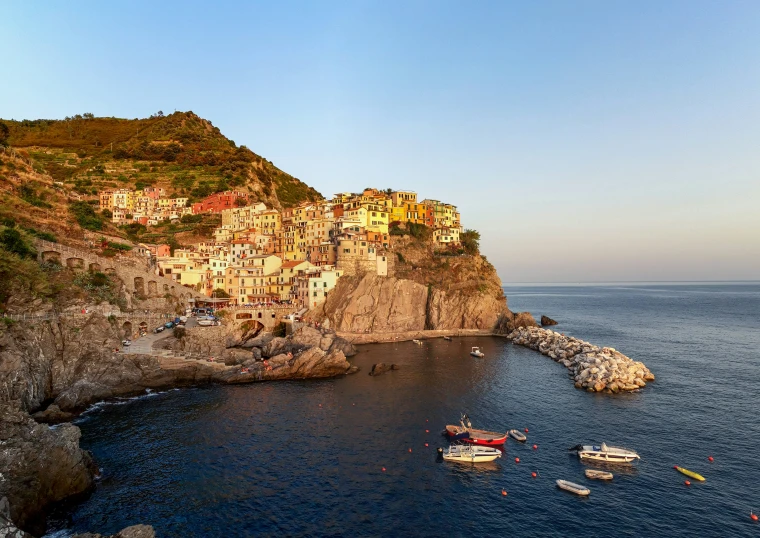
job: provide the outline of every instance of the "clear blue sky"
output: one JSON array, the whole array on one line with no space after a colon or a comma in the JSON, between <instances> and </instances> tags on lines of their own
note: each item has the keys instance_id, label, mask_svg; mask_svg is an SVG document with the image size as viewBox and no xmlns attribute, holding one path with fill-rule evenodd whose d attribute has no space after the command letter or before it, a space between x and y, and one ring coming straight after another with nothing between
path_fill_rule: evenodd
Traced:
<instances>
[{"instance_id":1,"label":"clear blue sky","mask_svg":"<svg viewBox=\"0 0 760 538\"><path fill-rule=\"evenodd\" d=\"M30 2L3 2L0 25L4 45L0 89L0 118L58 118L88 111L100 116L145 117L157 111L191 110L208 119L239 144L244 144L326 194L371 186L413 189L421 195L459 204L465 225L482 231L482 248L505 282L546 281L760 279L760 1L635 1L480 2L334 1L253 3L165 2Z\"/></svg>"}]
</instances>

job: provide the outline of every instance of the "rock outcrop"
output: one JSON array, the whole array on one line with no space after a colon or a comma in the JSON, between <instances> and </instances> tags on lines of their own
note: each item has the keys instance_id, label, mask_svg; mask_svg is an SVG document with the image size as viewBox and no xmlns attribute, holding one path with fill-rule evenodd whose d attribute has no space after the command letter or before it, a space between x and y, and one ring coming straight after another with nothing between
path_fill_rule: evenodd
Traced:
<instances>
[{"instance_id":1,"label":"rock outcrop","mask_svg":"<svg viewBox=\"0 0 760 538\"><path fill-rule=\"evenodd\" d=\"M372 376L378 376L388 371L394 370L398 370L400 367L396 364L377 363L372 366L371 372L370 370L369 375Z\"/></svg>"},{"instance_id":2,"label":"rock outcrop","mask_svg":"<svg viewBox=\"0 0 760 538\"><path fill-rule=\"evenodd\" d=\"M125 528L115 535L104 536L100 534L86 533L73 535L72 538L155 538L155 532L152 526L146 525L136 525Z\"/></svg>"},{"instance_id":3,"label":"rock outcrop","mask_svg":"<svg viewBox=\"0 0 760 538\"><path fill-rule=\"evenodd\" d=\"M549 326L557 325L559 323L546 315L542 315L540 319L540 323L542 327Z\"/></svg>"},{"instance_id":4,"label":"rock outcrop","mask_svg":"<svg viewBox=\"0 0 760 538\"><path fill-rule=\"evenodd\" d=\"M507 336L514 344L524 346L538 351L563 365L571 371L576 387L591 392L606 392L615 393L643 388L648 381L654 381L655 377L643 363L634 361L613 348L596 346L584 341L546 329L530 327L516 329Z\"/></svg>"},{"instance_id":5,"label":"rock outcrop","mask_svg":"<svg viewBox=\"0 0 760 538\"><path fill-rule=\"evenodd\" d=\"M73 495L85 492L92 487L96 469L89 453L79 448L80 429L70 423L53 427L35 422L27 414L11 404L2 404L0 408L0 470L0 497L8 498L10 519L22 529L35 534L42 534L45 529L45 511L50 505Z\"/></svg>"}]
</instances>

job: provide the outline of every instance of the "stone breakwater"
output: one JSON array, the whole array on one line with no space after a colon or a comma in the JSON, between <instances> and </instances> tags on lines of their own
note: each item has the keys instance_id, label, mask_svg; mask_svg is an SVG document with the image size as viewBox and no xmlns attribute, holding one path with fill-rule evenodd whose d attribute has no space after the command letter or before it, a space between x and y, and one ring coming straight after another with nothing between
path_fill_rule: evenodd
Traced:
<instances>
[{"instance_id":1,"label":"stone breakwater","mask_svg":"<svg viewBox=\"0 0 760 538\"><path fill-rule=\"evenodd\" d=\"M569 369L575 382L575 387L592 392L606 392L613 393L636 390L645 386L647 381L654 381L655 377L644 364L633 360L613 348L596 346L585 341L549 330L535 327L522 327L514 330L507 337L514 344L524 346L538 351Z\"/></svg>"}]
</instances>

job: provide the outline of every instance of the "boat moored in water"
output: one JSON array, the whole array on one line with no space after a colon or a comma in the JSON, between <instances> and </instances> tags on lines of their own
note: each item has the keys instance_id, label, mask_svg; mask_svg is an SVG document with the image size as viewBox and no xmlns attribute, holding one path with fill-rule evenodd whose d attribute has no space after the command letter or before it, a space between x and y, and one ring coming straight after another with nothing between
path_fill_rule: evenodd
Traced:
<instances>
[{"instance_id":1,"label":"boat moored in water","mask_svg":"<svg viewBox=\"0 0 760 538\"><path fill-rule=\"evenodd\" d=\"M498 446L502 445L506 442L507 434L503 433L481 430L472 428L469 418L465 413L460 420L460 425L446 425L446 434L453 440L460 440L467 443L485 446Z\"/></svg>"},{"instance_id":2,"label":"boat moored in water","mask_svg":"<svg viewBox=\"0 0 760 538\"><path fill-rule=\"evenodd\" d=\"M508 431L509 436L520 442L525 442L527 438L523 433L518 430L514 429Z\"/></svg>"},{"instance_id":3,"label":"boat moored in water","mask_svg":"<svg viewBox=\"0 0 760 538\"><path fill-rule=\"evenodd\" d=\"M570 449L577 451L579 458L595 461L602 461L610 463L630 463L641 457L635 452L624 448L608 446L605 442L600 445L578 445Z\"/></svg>"},{"instance_id":4,"label":"boat moored in water","mask_svg":"<svg viewBox=\"0 0 760 538\"><path fill-rule=\"evenodd\" d=\"M447 341L452 341L452 338L449 336L443 336L443 339Z\"/></svg>"},{"instance_id":5,"label":"boat moored in water","mask_svg":"<svg viewBox=\"0 0 760 538\"><path fill-rule=\"evenodd\" d=\"M486 355L481 351L479 347L473 345L470 355L475 357L482 358Z\"/></svg>"},{"instance_id":6,"label":"boat moored in water","mask_svg":"<svg viewBox=\"0 0 760 538\"><path fill-rule=\"evenodd\" d=\"M413 339L412 341L413 343L418 345L422 345L422 341L417 339Z\"/></svg>"},{"instance_id":7,"label":"boat moored in water","mask_svg":"<svg viewBox=\"0 0 760 538\"><path fill-rule=\"evenodd\" d=\"M451 461L467 463L472 463L489 462L501 457L502 453L497 449L490 447L486 447L474 445L453 445L445 449L440 450L445 461Z\"/></svg>"},{"instance_id":8,"label":"boat moored in water","mask_svg":"<svg viewBox=\"0 0 760 538\"><path fill-rule=\"evenodd\" d=\"M613 474L609 472L599 470L589 469L585 469L585 476L590 479L609 480L613 480Z\"/></svg>"},{"instance_id":9,"label":"boat moored in water","mask_svg":"<svg viewBox=\"0 0 760 538\"><path fill-rule=\"evenodd\" d=\"M590 494L590 490L584 486L571 482L564 480L556 480L557 486L562 489L581 496L587 496Z\"/></svg>"}]
</instances>

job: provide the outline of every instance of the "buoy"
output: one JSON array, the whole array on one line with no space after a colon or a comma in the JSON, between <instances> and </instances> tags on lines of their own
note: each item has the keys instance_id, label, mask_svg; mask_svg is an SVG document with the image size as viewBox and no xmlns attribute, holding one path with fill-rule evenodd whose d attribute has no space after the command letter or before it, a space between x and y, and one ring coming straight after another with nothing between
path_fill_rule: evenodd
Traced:
<instances>
[{"instance_id":1,"label":"buoy","mask_svg":"<svg viewBox=\"0 0 760 538\"><path fill-rule=\"evenodd\" d=\"M535 444L531 447L535 450L537 450L537 448L538 448L536 444Z\"/></svg>"},{"instance_id":2,"label":"buoy","mask_svg":"<svg viewBox=\"0 0 760 538\"><path fill-rule=\"evenodd\" d=\"M427 429L424 431L427 433L429 433L429 430Z\"/></svg>"},{"instance_id":3,"label":"buoy","mask_svg":"<svg viewBox=\"0 0 760 538\"><path fill-rule=\"evenodd\" d=\"M424 446L427 447L430 445L427 443L426 442Z\"/></svg>"},{"instance_id":4,"label":"buoy","mask_svg":"<svg viewBox=\"0 0 760 538\"><path fill-rule=\"evenodd\" d=\"M714 460L715 459L711 456L709 456L708 459L708 461L713 462Z\"/></svg>"},{"instance_id":5,"label":"buoy","mask_svg":"<svg viewBox=\"0 0 760 538\"><path fill-rule=\"evenodd\" d=\"M519 457L516 457L515 460L516 463L519 463L520 461Z\"/></svg>"},{"instance_id":6,"label":"buoy","mask_svg":"<svg viewBox=\"0 0 760 538\"><path fill-rule=\"evenodd\" d=\"M690 486L691 484L692 483L688 480L687 480L683 483L687 486Z\"/></svg>"},{"instance_id":7,"label":"buoy","mask_svg":"<svg viewBox=\"0 0 760 538\"><path fill-rule=\"evenodd\" d=\"M531 475L534 479L535 478L537 477L537 473L536 472L532 472Z\"/></svg>"},{"instance_id":8,"label":"buoy","mask_svg":"<svg viewBox=\"0 0 760 538\"><path fill-rule=\"evenodd\" d=\"M408 452L409 450L410 454L412 452L412 448L409 448Z\"/></svg>"},{"instance_id":9,"label":"buoy","mask_svg":"<svg viewBox=\"0 0 760 538\"><path fill-rule=\"evenodd\" d=\"M507 496L507 494L506 490L502 489L502 496Z\"/></svg>"},{"instance_id":10,"label":"buoy","mask_svg":"<svg viewBox=\"0 0 760 538\"><path fill-rule=\"evenodd\" d=\"M442 448L438 448L437 450L439 454L443 452L443 449Z\"/></svg>"},{"instance_id":11,"label":"buoy","mask_svg":"<svg viewBox=\"0 0 760 538\"><path fill-rule=\"evenodd\" d=\"M382 467L382 472L385 472L386 470L386 468L384 467Z\"/></svg>"},{"instance_id":12,"label":"buoy","mask_svg":"<svg viewBox=\"0 0 760 538\"><path fill-rule=\"evenodd\" d=\"M319 404L319 407L322 407L322 404Z\"/></svg>"},{"instance_id":13,"label":"buoy","mask_svg":"<svg viewBox=\"0 0 760 538\"><path fill-rule=\"evenodd\" d=\"M526 428L523 430L527 433L530 431L528 430L530 429Z\"/></svg>"},{"instance_id":14,"label":"buoy","mask_svg":"<svg viewBox=\"0 0 760 538\"><path fill-rule=\"evenodd\" d=\"M674 469L678 469L678 466L676 465L673 466Z\"/></svg>"},{"instance_id":15,"label":"buoy","mask_svg":"<svg viewBox=\"0 0 760 538\"><path fill-rule=\"evenodd\" d=\"M754 514L751 510L750 514L750 518L754 521L758 521L758 515Z\"/></svg>"}]
</instances>

